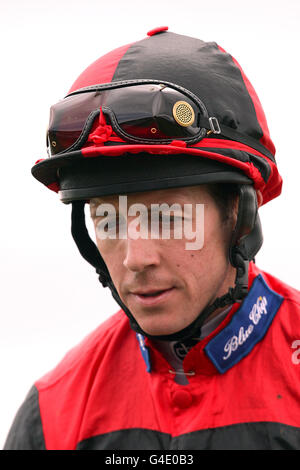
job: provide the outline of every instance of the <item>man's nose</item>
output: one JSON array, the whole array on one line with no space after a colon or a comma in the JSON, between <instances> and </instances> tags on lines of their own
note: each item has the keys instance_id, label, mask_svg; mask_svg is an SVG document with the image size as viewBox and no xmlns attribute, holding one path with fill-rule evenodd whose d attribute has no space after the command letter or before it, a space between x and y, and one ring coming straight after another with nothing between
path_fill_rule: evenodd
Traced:
<instances>
[{"instance_id":1,"label":"man's nose","mask_svg":"<svg viewBox=\"0 0 300 470\"><path fill-rule=\"evenodd\" d=\"M159 251L157 245L157 240L145 239L141 238L133 239L128 236L126 242L126 252L123 264L128 270L136 272L141 272L150 267L158 266L160 262L160 258Z\"/></svg>"}]
</instances>

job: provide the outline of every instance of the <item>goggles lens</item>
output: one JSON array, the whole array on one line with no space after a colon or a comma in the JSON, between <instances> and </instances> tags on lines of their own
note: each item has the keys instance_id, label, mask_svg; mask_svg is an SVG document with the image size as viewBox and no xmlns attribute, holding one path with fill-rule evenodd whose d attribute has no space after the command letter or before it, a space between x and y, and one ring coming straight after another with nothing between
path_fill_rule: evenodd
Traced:
<instances>
[{"instance_id":1,"label":"goggles lens","mask_svg":"<svg viewBox=\"0 0 300 470\"><path fill-rule=\"evenodd\" d=\"M202 102L189 92L185 93L168 85L160 84L138 84L124 87L105 89L95 89L79 92L69 96L51 107L48 134L48 144L50 155L54 155L75 147L78 140L82 143L84 136L88 136L93 122L101 107L103 111L110 119L110 124L118 135L125 140L131 142L159 143L166 142L176 139L191 141L200 140L206 131L200 127L201 116L207 116L207 111Z\"/></svg>"}]
</instances>

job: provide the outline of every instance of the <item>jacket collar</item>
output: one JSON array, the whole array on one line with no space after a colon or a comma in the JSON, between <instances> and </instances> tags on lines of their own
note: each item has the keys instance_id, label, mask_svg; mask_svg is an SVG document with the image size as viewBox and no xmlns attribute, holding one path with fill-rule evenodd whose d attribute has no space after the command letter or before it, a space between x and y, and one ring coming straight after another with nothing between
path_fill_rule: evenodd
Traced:
<instances>
[{"instance_id":1,"label":"jacket collar","mask_svg":"<svg viewBox=\"0 0 300 470\"><path fill-rule=\"evenodd\" d=\"M242 304L235 303L224 319L214 331L190 350L183 361L184 372L194 371L196 375L201 374L210 375L219 373L223 374L249 354L257 343L262 340L269 328L283 300L282 296L278 294L269 287L262 274L254 264L250 262L249 271L249 292ZM141 352L145 361L148 373L154 370L161 372L169 372L170 366L160 353L148 339L138 334L137 337L139 341Z\"/></svg>"}]
</instances>

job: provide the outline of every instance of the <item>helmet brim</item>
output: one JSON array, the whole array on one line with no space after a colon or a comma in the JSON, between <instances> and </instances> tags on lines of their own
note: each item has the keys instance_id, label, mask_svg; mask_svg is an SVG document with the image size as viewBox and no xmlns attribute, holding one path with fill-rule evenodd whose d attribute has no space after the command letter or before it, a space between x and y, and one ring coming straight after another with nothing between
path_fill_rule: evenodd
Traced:
<instances>
[{"instance_id":1,"label":"helmet brim","mask_svg":"<svg viewBox=\"0 0 300 470\"><path fill-rule=\"evenodd\" d=\"M207 152L203 152L206 158L197 155L182 153L164 155L142 152L135 154L127 153L119 155L99 155L93 158L84 158L81 150L61 156L53 157L36 164L32 169L33 176L41 182L48 186L54 183L59 184L59 195L62 202L67 203L76 200L87 200L94 197L117 194L124 194L137 192L197 185L211 183L226 183L253 184L252 180L244 173L242 169L212 158L207 158ZM228 156L223 156L224 160L228 160ZM243 163L235 160L237 165Z\"/></svg>"}]
</instances>

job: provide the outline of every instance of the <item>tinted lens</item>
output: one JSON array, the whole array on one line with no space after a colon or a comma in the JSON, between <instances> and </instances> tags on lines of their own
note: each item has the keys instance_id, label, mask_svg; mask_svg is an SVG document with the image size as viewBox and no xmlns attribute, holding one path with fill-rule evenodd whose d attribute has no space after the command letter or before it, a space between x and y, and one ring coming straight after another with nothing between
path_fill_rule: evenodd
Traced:
<instances>
[{"instance_id":1,"label":"tinted lens","mask_svg":"<svg viewBox=\"0 0 300 470\"><path fill-rule=\"evenodd\" d=\"M50 119L48 133L48 141L51 155L56 154L67 149L73 145L82 133L87 119L91 112L99 108L102 102L102 93L93 91L68 97L51 107L50 114Z\"/></svg>"},{"instance_id":2,"label":"tinted lens","mask_svg":"<svg viewBox=\"0 0 300 470\"><path fill-rule=\"evenodd\" d=\"M200 130L199 123L202 110L191 98L175 89L165 85L153 84L136 85L96 91L88 91L72 95L59 102L51 108L48 136L49 146L51 155L57 154L70 148L78 139L82 133L90 113L102 107L106 107L114 116L118 124L114 130L124 138L145 139L155 141L170 139L184 139L196 137Z\"/></svg>"},{"instance_id":3,"label":"tinted lens","mask_svg":"<svg viewBox=\"0 0 300 470\"><path fill-rule=\"evenodd\" d=\"M128 87L125 90L120 88L112 91L106 97L106 106L113 110L118 123L122 130L129 135L138 138L155 140L193 137L199 133L199 116L201 112L200 108L189 97L174 89L164 85L151 84Z\"/></svg>"}]
</instances>

